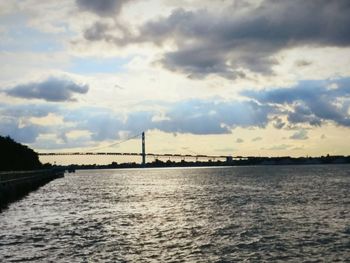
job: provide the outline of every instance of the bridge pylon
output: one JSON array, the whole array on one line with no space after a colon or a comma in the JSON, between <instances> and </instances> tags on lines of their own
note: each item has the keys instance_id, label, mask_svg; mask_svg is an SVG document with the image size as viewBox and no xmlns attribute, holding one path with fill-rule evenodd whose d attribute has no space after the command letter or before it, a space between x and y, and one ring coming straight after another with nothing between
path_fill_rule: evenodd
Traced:
<instances>
[{"instance_id":1,"label":"bridge pylon","mask_svg":"<svg viewBox=\"0 0 350 263\"><path fill-rule=\"evenodd\" d=\"M142 132L142 165L145 165L146 163L146 157L145 142L145 132Z\"/></svg>"}]
</instances>

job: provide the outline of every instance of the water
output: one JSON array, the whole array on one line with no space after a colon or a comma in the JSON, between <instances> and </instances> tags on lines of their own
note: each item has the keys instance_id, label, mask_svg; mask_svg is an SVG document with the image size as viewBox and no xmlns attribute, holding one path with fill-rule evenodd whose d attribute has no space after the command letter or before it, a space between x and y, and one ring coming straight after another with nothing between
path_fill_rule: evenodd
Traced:
<instances>
[{"instance_id":1,"label":"water","mask_svg":"<svg viewBox=\"0 0 350 263\"><path fill-rule=\"evenodd\" d=\"M81 171L51 182L12 205L0 214L0 262L21 262L25 261L42 262L217 262L250 261L333 262L345 262L350 259L350 165L318 166L290 166L172 169L109 170Z\"/></svg>"}]
</instances>

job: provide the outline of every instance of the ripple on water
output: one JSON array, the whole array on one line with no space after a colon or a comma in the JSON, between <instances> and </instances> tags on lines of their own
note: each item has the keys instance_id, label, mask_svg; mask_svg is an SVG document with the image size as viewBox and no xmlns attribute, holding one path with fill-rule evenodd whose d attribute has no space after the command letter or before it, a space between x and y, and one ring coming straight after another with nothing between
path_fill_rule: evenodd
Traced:
<instances>
[{"instance_id":1,"label":"ripple on water","mask_svg":"<svg viewBox=\"0 0 350 263\"><path fill-rule=\"evenodd\" d=\"M350 215L350 166L346 165L324 166L241 167L197 169L160 169L89 171L81 171L53 181L12 205L0 214L0 262L187 262L278 261L327 261L346 261L350 256L350 226L348 222Z\"/></svg>"}]
</instances>

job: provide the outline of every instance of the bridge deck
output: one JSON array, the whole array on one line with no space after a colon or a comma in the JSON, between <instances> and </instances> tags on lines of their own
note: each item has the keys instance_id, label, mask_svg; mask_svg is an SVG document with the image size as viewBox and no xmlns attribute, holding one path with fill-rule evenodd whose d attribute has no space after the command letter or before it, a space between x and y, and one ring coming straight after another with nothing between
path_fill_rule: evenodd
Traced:
<instances>
[{"instance_id":1,"label":"bridge deck","mask_svg":"<svg viewBox=\"0 0 350 263\"><path fill-rule=\"evenodd\" d=\"M112 152L48 152L46 153L37 153L41 156L61 156L88 155L105 155L124 156L142 156L142 153L132 153ZM146 153L146 156L153 157L160 157L191 158L217 158L215 159L222 158L241 158L243 157L237 156L238 157L219 155L200 155L180 154L164 154L150 153Z\"/></svg>"}]
</instances>

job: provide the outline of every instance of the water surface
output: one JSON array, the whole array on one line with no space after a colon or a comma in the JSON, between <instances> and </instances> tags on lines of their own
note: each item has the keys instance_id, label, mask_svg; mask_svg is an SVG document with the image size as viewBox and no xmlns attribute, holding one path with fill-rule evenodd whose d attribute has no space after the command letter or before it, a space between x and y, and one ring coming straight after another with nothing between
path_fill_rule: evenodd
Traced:
<instances>
[{"instance_id":1,"label":"water surface","mask_svg":"<svg viewBox=\"0 0 350 263\"><path fill-rule=\"evenodd\" d=\"M316 166L268 166L212 168L111 170L81 171L53 181L19 201L10 205L8 209L0 213L0 262L192 262L272 261L311 262L323 261L328 262L335 261L344 262L350 258L350 165Z\"/></svg>"}]
</instances>

